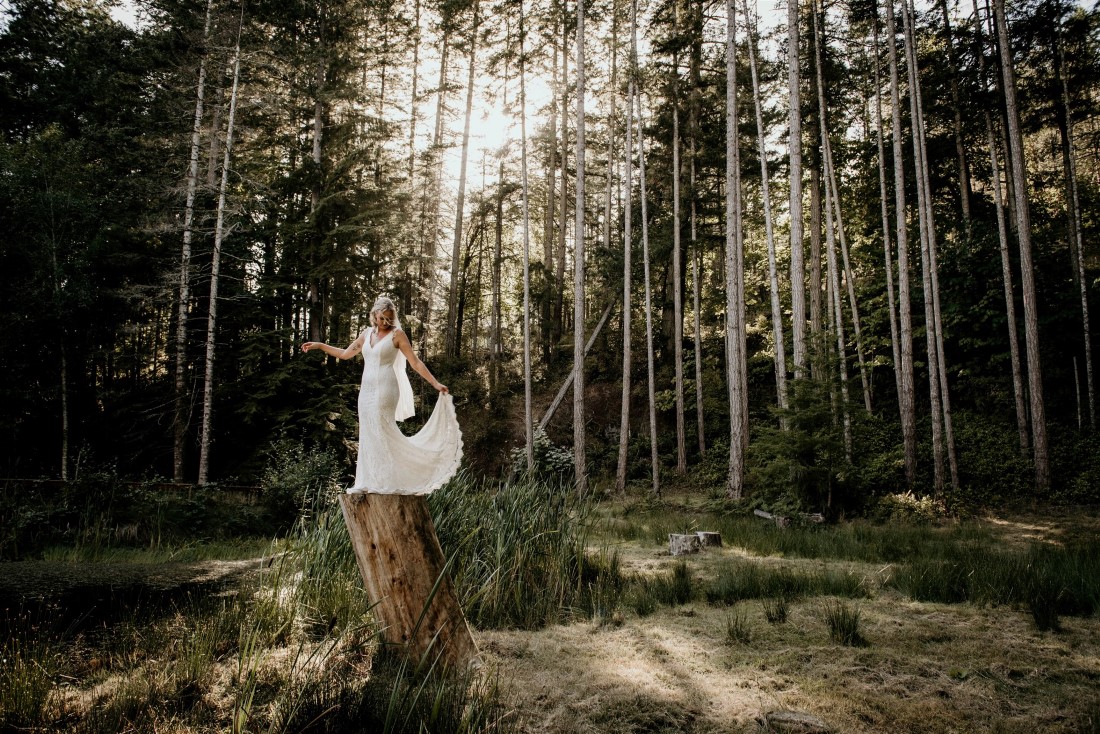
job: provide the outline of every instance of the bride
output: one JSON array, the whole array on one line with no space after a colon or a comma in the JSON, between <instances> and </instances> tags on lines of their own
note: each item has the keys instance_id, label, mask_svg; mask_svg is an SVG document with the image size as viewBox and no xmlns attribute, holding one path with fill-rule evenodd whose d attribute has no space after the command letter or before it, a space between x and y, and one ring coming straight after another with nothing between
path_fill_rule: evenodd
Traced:
<instances>
[{"instance_id":1,"label":"bride","mask_svg":"<svg viewBox=\"0 0 1100 734\"><path fill-rule=\"evenodd\" d=\"M446 483L458 469L462 451L461 434L448 388L437 380L413 351L409 338L401 328L395 304L388 297L378 297L370 314L371 327L365 330L345 349L318 342L307 342L302 345L303 353L318 349L338 359L349 359L362 352L364 357L364 368L358 400L359 438L355 480L347 492L417 495L428 494ZM440 393L429 420L414 436L405 436L395 422L414 415L412 389L406 373L406 362Z\"/></svg>"}]
</instances>

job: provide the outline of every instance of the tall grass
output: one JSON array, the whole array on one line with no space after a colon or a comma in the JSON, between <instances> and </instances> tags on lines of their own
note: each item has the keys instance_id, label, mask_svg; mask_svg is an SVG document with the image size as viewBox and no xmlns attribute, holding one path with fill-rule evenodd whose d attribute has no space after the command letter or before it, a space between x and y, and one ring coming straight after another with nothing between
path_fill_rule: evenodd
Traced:
<instances>
[{"instance_id":1,"label":"tall grass","mask_svg":"<svg viewBox=\"0 0 1100 734\"><path fill-rule=\"evenodd\" d=\"M643 507L629 508L621 514L603 517L602 531L616 540L637 540L657 546L666 545L668 534L702 530L720 531L726 544L738 546L758 555L874 562L900 562L927 554L946 544L967 546L992 544L992 531L974 524L955 524L944 526L908 524L880 524L859 520L836 525L793 525L782 529L757 517L728 512L712 513L684 509Z\"/></svg>"},{"instance_id":2,"label":"tall grass","mask_svg":"<svg viewBox=\"0 0 1100 734\"><path fill-rule=\"evenodd\" d=\"M1039 629L1058 629L1058 615L1089 616L1100 607L1100 549L1095 544L1081 543L1067 547L1036 545L1025 551L1005 551L986 547L966 548L943 546L938 554L916 559L896 569L891 584L915 600L947 603L1016 604L1029 608Z\"/></svg>"},{"instance_id":3,"label":"tall grass","mask_svg":"<svg viewBox=\"0 0 1100 734\"><path fill-rule=\"evenodd\" d=\"M739 601L750 599L791 599L810 596L830 595L848 597L867 597L868 590L864 580L855 574L831 569L801 571L783 567L765 566L748 559L734 559L721 566L716 577L704 590L705 598L712 604L732 605Z\"/></svg>"},{"instance_id":4,"label":"tall grass","mask_svg":"<svg viewBox=\"0 0 1100 734\"><path fill-rule=\"evenodd\" d=\"M581 499L569 484L521 480L497 485L461 476L431 496L430 504L438 535L445 554L455 556L452 575L468 619L478 627L513 627L531 629L568 619L610 616L619 605L625 584L617 553L607 548L591 551L595 501Z\"/></svg>"}]
</instances>

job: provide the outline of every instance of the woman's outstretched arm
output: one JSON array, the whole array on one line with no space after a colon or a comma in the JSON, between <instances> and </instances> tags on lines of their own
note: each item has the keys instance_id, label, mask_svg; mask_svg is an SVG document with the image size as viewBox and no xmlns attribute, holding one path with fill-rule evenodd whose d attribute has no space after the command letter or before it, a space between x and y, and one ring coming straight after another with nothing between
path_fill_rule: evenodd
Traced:
<instances>
[{"instance_id":1,"label":"woman's outstretched arm","mask_svg":"<svg viewBox=\"0 0 1100 734\"><path fill-rule=\"evenodd\" d=\"M331 356L341 360L349 359L361 352L365 341L365 331L345 349L341 349L321 342L307 342L302 345L302 351L307 352L318 349Z\"/></svg>"},{"instance_id":2,"label":"woman's outstretched arm","mask_svg":"<svg viewBox=\"0 0 1100 734\"><path fill-rule=\"evenodd\" d=\"M398 329L393 336L394 346L399 349L406 358L410 366L437 390L445 394L449 394L449 389L435 378L425 364L418 358L414 352L410 341L407 336L402 330Z\"/></svg>"}]
</instances>

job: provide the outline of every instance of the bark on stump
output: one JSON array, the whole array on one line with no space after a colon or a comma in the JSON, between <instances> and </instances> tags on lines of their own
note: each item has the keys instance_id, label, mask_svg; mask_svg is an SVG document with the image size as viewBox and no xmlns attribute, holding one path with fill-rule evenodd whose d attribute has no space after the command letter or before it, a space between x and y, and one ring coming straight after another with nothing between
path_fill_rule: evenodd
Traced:
<instances>
[{"instance_id":1,"label":"bark on stump","mask_svg":"<svg viewBox=\"0 0 1100 734\"><path fill-rule=\"evenodd\" d=\"M383 626L382 636L387 642L401 647L413 661L420 661L427 654L449 669L461 670L478 660L478 651L463 614L449 576L444 573L445 561L424 497L359 493L341 495L341 505L363 581L375 615Z\"/></svg>"},{"instance_id":2,"label":"bark on stump","mask_svg":"<svg viewBox=\"0 0 1100 734\"><path fill-rule=\"evenodd\" d=\"M697 553L702 547L702 542L699 536L694 534L669 534L669 551L670 555L675 556Z\"/></svg>"},{"instance_id":3,"label":"bark on stump","mask_svg":"<svg viewBox=\"0 0 1100 734\"><path fill-rule=\"evenodd\" d=\"M722 547L722 541L720 532L706 531L697 531L696 534L699 538L701 547L705 548L710 547Z\"/></svg>"}]
</instances>

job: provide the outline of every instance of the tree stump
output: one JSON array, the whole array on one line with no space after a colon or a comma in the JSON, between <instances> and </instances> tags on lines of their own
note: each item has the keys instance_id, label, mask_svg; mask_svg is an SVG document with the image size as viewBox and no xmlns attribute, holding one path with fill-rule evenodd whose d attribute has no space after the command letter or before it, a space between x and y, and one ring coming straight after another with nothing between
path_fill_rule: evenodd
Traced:
<instances>
[{"instance_id":1,"label":"tree stump","mask_svg":"<svg viewBox=\"0 0 1100 734\"><path fill-rule=\"evenodd\" d=\"M669 552L671 556L676 556L694 553L698 552L702 546L700 537L693 532L692 534L669 534Z\"/></svg>"},{"instance_id":2,"label":"tree stump","mask_svg":"<svg viewBox=\"0 0 1100 734\"><path fill-rule=\"evenodd\" d=\"M722 541L720 532L707 531L697 531L696 534L700 541L700 545L705 548L708 547L722 547Z\"/></svg>"},{"instance_id":3,"label":"tree stump","mask_svg":"<svg viewBox=\"0 0 1100 734\"><path fill-rule=\"evenodd\" d=\"M374 604L373 611L383 626L382 635L387 642L401 647L415 663L427 654L449 669L462 670L478 660L478 651L463 614L449 576L444 573L446 561L438 541L425 497L415 496L357 493L341 495L341 505L368 598Z\"/></svg>"}]
</instances>

